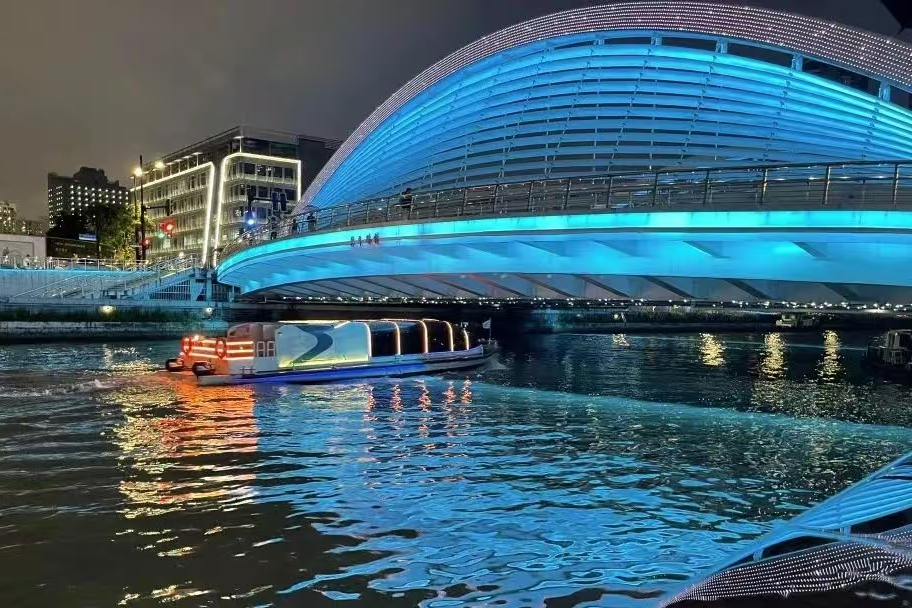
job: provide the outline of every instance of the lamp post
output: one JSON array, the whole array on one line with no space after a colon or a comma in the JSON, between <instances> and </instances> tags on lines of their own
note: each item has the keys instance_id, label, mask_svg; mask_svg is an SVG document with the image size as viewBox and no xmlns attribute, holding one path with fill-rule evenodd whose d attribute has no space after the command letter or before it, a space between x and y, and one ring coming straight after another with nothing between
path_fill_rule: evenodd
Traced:
<instances>
[{"instance_id":1,"label":"lamp post","mask_svg":"<svg viewBox=\"0 0 912 608\"><path fill-rule=\"evenodd\" d=\"M146 257L145 244L146 237L145 230L145 212L143 186L143 159L141 154L139 158L140 165L134 169L133 174L135 178L139 179L140 199L140 261L145 262Z\"/></svg>"}]
</instances>

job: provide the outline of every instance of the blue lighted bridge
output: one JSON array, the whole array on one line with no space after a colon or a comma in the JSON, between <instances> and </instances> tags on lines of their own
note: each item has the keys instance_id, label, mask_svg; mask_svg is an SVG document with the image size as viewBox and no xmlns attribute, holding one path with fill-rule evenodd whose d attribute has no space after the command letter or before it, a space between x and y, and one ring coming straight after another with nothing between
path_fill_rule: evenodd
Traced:
<instances>
[{"instance_id":1,"label":"blue lighted bridge","mask_svg":"<svg viewBox=\"0 0 912 608\"><path fill-rule=\"evenodd\" d=\"M219 281L240 287L243 292L316 297L538 298L838 301L912 301L912 274L907 269L912 256L912 163L788 166L681 172L661 172L517 183L416 194L409 209L395 196L321 210L288 221L275 229L261 229L230 245L218 269Z\"/></svg>"},{"instance_id":2,"label":"blue lighted bridge","mask_svg":"<svg viewBox=\"0 0 912 608\"><path fill-rule=\"evenodd\" d=\"M836 24L782 12L696 2L641 1L569 11L515 25L477 40L424 70L383 103L348 138L303 195L292 219L241 236L222 252L218 279L249 293L305 297L547 298L846 301L912 301L907 263L912 257L912 130L912 46L890 38Z\"/></svg>"}]
</instances>

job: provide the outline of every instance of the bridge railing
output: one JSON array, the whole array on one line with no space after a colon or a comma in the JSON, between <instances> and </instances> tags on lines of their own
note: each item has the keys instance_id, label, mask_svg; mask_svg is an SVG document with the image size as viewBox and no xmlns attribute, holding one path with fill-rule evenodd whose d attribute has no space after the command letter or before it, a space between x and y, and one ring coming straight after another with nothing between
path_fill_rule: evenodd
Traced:
<instances>
[{"instance_id":1,"label":"bridge railing","mask_svg":"<svg viewBox=\"0 0 912 608\"><path fill-rule=\"evenodd\" d=\"M815 209L912 208L912 161L786 165L655 171L516 182L414 193L365 200L323 209L311 208L294 216L249 230L229 243L222 252L222 258L256 244L308 233L438 219L512 215L539 215L559 213L579 213L694 210L715 208L729 210L766 208L773 209Z\"/></svg>"},{"instance_id":2,"label":"bridge railing","mask_svg":"<svg viewBox=\"0 0 912 608\"><path fill-rule=\"evenodd\" d=\"M111 260L46 258L27 261L23 258L18 259L18 265L3 265L2 269L14 269L16 276L25 280L35 278L40 284L19 290L8 291L0 288L0 295L6 293L3 300L62 298L96 298L119 294L140 292L148 286L153 286L178 273L200 266L200 260L193 255L142 262L115 262Z\"/></svg>"},{"instance_id":3,"label":"bridge railing","mask_svg":"<svg viewBox=\"0 0 912 608\"><path fill-rule=\"evenodd\" d=\"M195 256L188 256L154 260L140 261L129 261L109 259L85 258L46 257L42 258L28 255L6 254L0 256L0 269L35 270L68 270L114 272L156 272L160 270L181 269L200 265L200 259Z\"/></svg>"}]
</instances>

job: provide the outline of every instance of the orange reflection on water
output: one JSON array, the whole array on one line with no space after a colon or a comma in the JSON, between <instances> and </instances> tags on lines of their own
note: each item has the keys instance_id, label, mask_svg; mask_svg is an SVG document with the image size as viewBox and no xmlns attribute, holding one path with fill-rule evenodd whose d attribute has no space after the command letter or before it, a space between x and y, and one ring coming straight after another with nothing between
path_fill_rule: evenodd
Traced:
<instances>
[{"instance_id":1,"label":"orange reflection on water","mask_svg":"<svg viewBox=\"0 0 912 608\"><path fill-rule=\"evenodd\" d=\"M460 398L460 402L464 404L471 404L473 395L471 390L472 386L471 380L466 379L463 384Z\"/></svg>"},{"instance_id":2,"label":"orange reflection on water","mask_svg":"<svg viewBox=\"0 0 912 608\"><path fill-rule=\"evenodd\" d=\"M257 450L258 430L254 413L255 395L251 387L237 386L203 388L191 382L165 380L151 377L146 393L152 401L133 398L121 400L124 422L115 429L115 442L121 450L120 461L129 463L125 478L118 487L130 504L124 515L129 518L177 510L182 502L229 498L233 500L251 496L254 492L248 483L255 479L255 473L232 473L232 465L212 463L211 455L250 453ZM176 412L171 415L155 415L160 409L176 402Z\"/></svg>"}]
</instances>

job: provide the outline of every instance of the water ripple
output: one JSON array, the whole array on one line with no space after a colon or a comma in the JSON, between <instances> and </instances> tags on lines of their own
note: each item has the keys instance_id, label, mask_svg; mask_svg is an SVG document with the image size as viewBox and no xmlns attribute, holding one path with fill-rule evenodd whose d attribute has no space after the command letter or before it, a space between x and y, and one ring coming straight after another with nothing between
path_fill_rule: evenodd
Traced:
<instances>
[{"instance_id":1,"label":"water ripple","mask_svg":"<svg viewBox=\"0 0 912 608\"><path fill-rule=\"evenodd\" d=\"M837 335L799 346L778 337L710 336L664 337L558 336L510 346L503 368L481 374L309 387L292 386L203 388L155 376L149 371L172 350L171 344L0 347L0 566L7 575L0 587L10 605L262 605L271 603L457 606L651 605L668 590L765 532L774 521L789 518L912 446L907 412L884 408L881 401L909 396L906 388L872 383L857 370L858 351L844 348Z\"/></svg>"}]
</instances>

